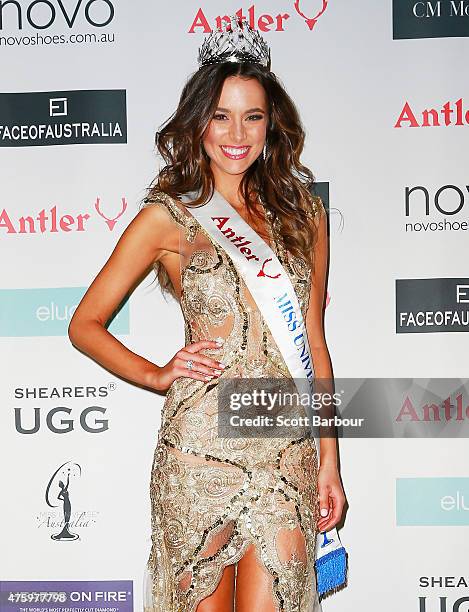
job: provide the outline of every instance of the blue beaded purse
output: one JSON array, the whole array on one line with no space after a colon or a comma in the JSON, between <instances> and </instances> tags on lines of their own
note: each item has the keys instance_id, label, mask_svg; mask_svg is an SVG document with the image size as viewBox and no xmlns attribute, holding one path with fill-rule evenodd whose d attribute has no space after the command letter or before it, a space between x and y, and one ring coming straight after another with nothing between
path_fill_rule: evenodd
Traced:
<instances>
[{"instance_id":1,"label":"blue beaded purse","mask_svg":"<svg viewBox=\"0 0 469 612\"><path fill-rule=\"evenodd\" d=\"M321 597L340 588L345 585L347 569L347 554L343 546L340 541L336 528L326 532L320 532L317 539L315 568L316 572L317 591L320 597Z\"/></svg>"}]
</instances>

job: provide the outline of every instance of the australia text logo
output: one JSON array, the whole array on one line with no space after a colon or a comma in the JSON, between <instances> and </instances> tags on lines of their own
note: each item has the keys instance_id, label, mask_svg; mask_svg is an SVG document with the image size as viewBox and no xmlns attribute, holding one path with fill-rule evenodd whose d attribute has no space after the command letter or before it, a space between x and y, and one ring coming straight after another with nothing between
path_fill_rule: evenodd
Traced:
<instances>
[{"instance_id":1,"label":"australia text logo","mask_svg":"<svg viewBox=\"0 0 469 612\"><path fill-rule=\"evenodd\" d=\"M127 142L126 90L74 90L70 91L12 93L0 93L0 146L7 147L42 146L80 144L114 144Z\"/></svg>"}]
</instances>

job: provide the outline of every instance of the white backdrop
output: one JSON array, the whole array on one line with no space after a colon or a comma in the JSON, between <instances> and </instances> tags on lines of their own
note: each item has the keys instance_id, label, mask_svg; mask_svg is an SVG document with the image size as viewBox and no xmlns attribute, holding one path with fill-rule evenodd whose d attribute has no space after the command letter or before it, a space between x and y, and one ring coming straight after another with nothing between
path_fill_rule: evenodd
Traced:
<instances>
[{"instance_id":1,"label":"white backdrop","mask_svg":"<svg viewBox=\"0 0 469 612\"><path fill-rule=\"evenodd\" d=\"M0 132L2 304L1 317L2 378L0 411L2 506L0 574L1 580L132 580L134 587L134 610L141 610L142 573L150 547L149 475L163 398L118 379L72 347L65 332L75 305L109 255L122 232L137 212L144 189L157 171L153 133L175 109L183 83L196 66L196 53L205 32L189 28L201 8L213 28L216 16L254 7L256 15L289 13L282 30L262 33L271 47L272 67L298 106L308 136L303 161L330 190L331 254L326 331L336 377L462 377L467 374L467 325L453 332L396 333L396 279L464 278L468 273L467 118L457 125L454 111L451 125L410 127L408 121L394 127L407 101L421 125L423 110L465 103L468 43L465 37L393 39L393 6L389 0L331 0L311 31L291 0L260 0L254 3L124 1L63 2L70 16L78 5L75 21L69 26L56 1L36 4L29 13L37 25L55 21L41 30L27 22L28 0L20 0L22 24L15 6L3 6L0 36L1 96L5 93L56 92L110 90L126 91L127 141L34 146L19 146ZM347 588L322 602L324 611L418 611L439 611L439 597L447 597L447 610L468 593L468 587L422 586L421 577L467 577L469 494L459 515L460 525L398 526L396 519L396 478L463 477L468 482L467 440L340 440L342 475L349 506L341 537L349 553L349 582ZM122 314L116 336L132 350L162 366L184 343L182 316L175 302L164 300L150 274L134 292ZM57 468L69 461L81 465L81 478L74 479L71 496L78 540L65 543L51 539L62 516L61 506L50 508L45 499L46 486ZM409 217L405 216L405 188L423 185L432 196L445 184L459 187L466 202L456 215L442 215L432 204L426 216L422 199L414 198ZM89 214L83 230L42 230L20 232L20 218L55 207L59 215ZM406 231L406 222L438 221L467 222L463 229ZM321 0L305 0L298 9L310 17L322 10ZM118 216L123 197L128 205L111 230L94 206L97 198L108 220ZM455 191L447 190L440 197L448 210L460 203ZM105 42L75 42L71 35L107 35ZM28 41L23 37L65 35L65 42ZM100 410L79 421L83 410L94 405ZM9 105L11 115L21 111L18 99ZM80 388L64 398L63 387ZM447 496L455 493L448 479ZM467 602L454 610L468 610Z\"/></svg>"}]
</instances>

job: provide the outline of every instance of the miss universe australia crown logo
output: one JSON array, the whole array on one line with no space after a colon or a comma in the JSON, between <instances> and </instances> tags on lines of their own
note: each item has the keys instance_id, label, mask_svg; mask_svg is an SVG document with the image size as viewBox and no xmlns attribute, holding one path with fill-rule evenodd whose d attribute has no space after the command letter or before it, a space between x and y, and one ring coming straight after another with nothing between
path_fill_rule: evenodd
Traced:
<instances>
[{"instance_id":1,"label":"miss universe australia crown logo","mask_svg":"<svg viewBox=\"0 0 469 612\"><path fill-rule=\"evenodd\" d=\"M249 62L258 63L270 70L270 49L260 34L251 28L248 23L240 18L236 15L232 15L225 31L213 31L204 41L198 52L198 62L199 68L207 65L224 62Z\"/></svg>"}]
</instances>

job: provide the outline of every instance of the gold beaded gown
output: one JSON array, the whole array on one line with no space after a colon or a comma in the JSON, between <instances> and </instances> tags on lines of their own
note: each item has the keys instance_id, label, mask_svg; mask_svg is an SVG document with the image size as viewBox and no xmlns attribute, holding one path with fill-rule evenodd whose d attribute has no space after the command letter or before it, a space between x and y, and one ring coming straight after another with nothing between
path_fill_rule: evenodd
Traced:
<instances>
[{"instance_id":1,"label":"gold beaded gown","mask_svg":"<svg viewBox=\"0 0 469 612\"><path fill-rule=\"evenodd\" d=\"M184 377L176 378L166 393L150 479L151 521L151 550L145 569L144 612L195 612L199 603L216 589L225 567L240 560L249 545L254 544L257 558L271 577L272 598L278 610L284 612L317 612L321 610L317 595L314 565L319 507L317 483L318 462L314 440L310 438L222 438L217 435L217 381L224 377L291 377L283 358L257 306L229 256L208 234L183 203L162 192L158 192L145 200L144 206L161 206L179 232L182 289L180 304L184 318L185 345L203 339L224 339L223 347L202 351L227 365L220 376L206 382ZM308 306L311 270L305 262L285 251L277 233L277 227L266 208L270 245L290 276L305 318ZM324 210L320 198L313 198L313 215L322 214Z\"/></svg>"}]
</instances>

